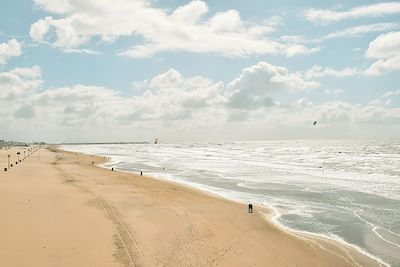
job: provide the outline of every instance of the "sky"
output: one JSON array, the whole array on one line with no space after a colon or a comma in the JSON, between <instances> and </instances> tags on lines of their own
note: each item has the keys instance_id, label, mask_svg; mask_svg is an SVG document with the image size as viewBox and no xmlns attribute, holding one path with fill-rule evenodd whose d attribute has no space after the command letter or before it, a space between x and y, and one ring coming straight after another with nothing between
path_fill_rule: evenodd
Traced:
<instances>
[{"instance_id":1,"label":"sky","mask_svg":"<svg viewBox=\"0 0 400 267\"><path fill-rule=\"evenodd\" d=\"M315 1L284 0L280 1L252 0L189 1L177 0L31 0L0 0L0 139L24 141L69 142L108 142L153 140L190 141L297 139L383 139L398 138L400 131L400 1Z\"/></svg>"}]
</instances>

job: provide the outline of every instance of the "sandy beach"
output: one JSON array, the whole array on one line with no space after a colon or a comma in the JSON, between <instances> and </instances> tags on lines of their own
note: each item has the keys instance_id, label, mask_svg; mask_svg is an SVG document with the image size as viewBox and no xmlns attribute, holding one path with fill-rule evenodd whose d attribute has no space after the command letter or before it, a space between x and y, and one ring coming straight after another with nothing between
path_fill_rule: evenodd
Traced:
<instances>
[{"instance_id":1,"label":"sandy beach","mask_svg":"<svg viewBox=\"0 0 400 267\"><path fill-rule=\"evenodd\" d=\"M114 171L96 166L106 160L98 157L43 148L6 172L2 170L7 166L6 154L12 154L14 162L17 149L9 151L0 150L0 216L0 266L380 266L377 262L348 247L337 242L300 236L283 230L267 220L265 214L268 210L255 207L255 213L249 214L246 205L230 201L177 184L134 174Z\"/></svg>"}]
</instances>

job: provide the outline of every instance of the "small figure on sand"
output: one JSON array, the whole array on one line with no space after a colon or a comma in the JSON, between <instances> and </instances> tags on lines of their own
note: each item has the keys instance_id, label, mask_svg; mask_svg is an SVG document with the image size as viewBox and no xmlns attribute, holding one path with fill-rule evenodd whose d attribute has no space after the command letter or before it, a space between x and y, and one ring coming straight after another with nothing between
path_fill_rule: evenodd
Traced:
<instances>
[{"instance_id":1,"label":"small figure on sand","mask_svg":"<svg viewBox=\"0 0 400 267\"><path fill-rule=\"evenodd\" d=\"M253 213L253 206L250 202L248 205L248 211L249 213Z\"/></svg>"}]
</instances>

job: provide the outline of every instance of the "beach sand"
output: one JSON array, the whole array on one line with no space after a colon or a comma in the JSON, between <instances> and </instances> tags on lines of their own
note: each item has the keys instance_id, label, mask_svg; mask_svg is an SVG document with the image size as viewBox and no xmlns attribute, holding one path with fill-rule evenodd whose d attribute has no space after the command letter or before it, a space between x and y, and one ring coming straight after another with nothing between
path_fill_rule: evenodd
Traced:
<instances>
[{"instance_id":1,"label":"beach sand","mask_svg":"<svg viewBox=\"0 0 400 267\"><path fill-rule=\"evenodd\" d=\"M281 229L266 219L266 210L256 206L253 214L248 213L246 205L226 200L182 185L124 172L119 172L95 166L106 160L102 158L42 148L29 158L4 173L7 151L0 150L0 237L0 266L380 266L377 262L346 246L337 242L301 236Z\"/></svg>"}]
</instances>

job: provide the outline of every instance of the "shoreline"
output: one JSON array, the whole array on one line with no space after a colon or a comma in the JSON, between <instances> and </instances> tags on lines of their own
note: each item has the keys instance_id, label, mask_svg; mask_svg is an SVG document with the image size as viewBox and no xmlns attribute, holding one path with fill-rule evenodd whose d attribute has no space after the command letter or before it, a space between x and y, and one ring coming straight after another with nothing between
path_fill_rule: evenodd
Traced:
<instances>
[{"instance_id":1,"label":"shoreline","mask_svg":"<svg viewBox=\"0 0 400 267\"><path fill-rule=\"evenodd\" d=\"M307 241L316 242L318 245L323 247L322 243L326 243L332 246L342 246L347 249L352 250L350 253L360 254L355 256L359 259L364 257L367 261L371 260L380 266L390 267L391 265L387 263L378 257L372 254L355 245L349 243L337 236L335 237L322 234L316 233L293 229L283 224L278 220L281 215L274 207L269 205L265 206L256 205L252 204L261 214L266 222L273 225L282 231L298 239L302 239ZM169 183L189 189L212 197L242 205L246 205L249 204L237 199L229 198L223 196L217 193L198 188L190 184L176 180L171 180L167 178L148 175L143 175L143 177L165 183ZM113 161L111 157L105 157L104 156L104 161L94 166L109 170L112 168L105 165L109 163L118 163L118 161ZM103 159L100 155L69 151L68 150L60 149L63 151L74 153L90 155ZM118 172L122 172L134 175L138 174L134 171L113 169Z\"/></svg>"},{"instance_id":2,"label":"shoreline","mask_svg":"<svg viewBox=\"0 0 400 267\"><path fill-rule=\"evenodd\" d=\"M366 257L375 261L382 266L389 267L392 266L383 260L377 256L373 255L359 247L353 244L348 243L343 239L338 236L330 236L322 234L299 230L293 229L284 225L277 220L281 215L277 212L276 212L272 206L268 207L272 209L273 216L266 214L265 215L269 221L269 222L273 223L277 227L283 230L293 234L299 237L309 238L313 240L320 240L328 242L334 242L354 250L359 253Z\"/></svg>"},{"instance_id":3,"label":"shoreline","mask_svg":"<svg viewBox=\"0 0 400 267\"><path fill-rule=\"evenodd\" d=\"M264 216L267 223L272 223L278 228L287 233L293 235L297 238L303 238L314 241L319 242L319 241L326 242L334 242L353 250L367 258L371 259L381 266L390 267L391 265L387 263L382 259L376 256L371 254L360 247L356 245L349 243L343 239L338 236L330 236L322 234L299 230L293 229L285 225L278 220L281 215L274 207L269 205L265 206L255 205L252 206L258 208ZM176 184L199 192L205 194L225 200L231 201L235 203L246 205L248 204L240 200L232 198L225 197L214 192L209 191L193 186L189 183L180 182L176 180L170 180L167 178L158 177L150 175L143 175L143 177L158 180L158 181ZM111 168L104 164L111 163L118 163L118 161L112 161L111 157L104 162L95 166L107 169ZM115 169L115 171L123 172L133 174L137 174L133 171ZM102 157L95 154L86 154L91 155L98 157Z\"/></svg>"},{"instance_id":4,"label":"shoreline","mask_svg":"<svg viewBox=\"0 0 400 267\"><path fill-rule=\"evenodd\" d=\"M179 183L107 169L95 165L107 162L106 158L73 152L42 148L40 157L34 156L12 168L10 172L0 174L1 178L0 211L7 216L0 223L0 234L6 238L0 241L0 265L11 266L31 265L36 266L188 266L220 265L225 266L383 266L375 260L337 242L318 241L282 229L266 217L262 206L249 215L246 205Z\"/></svg>"},{"instance_id":5,"label":"shoreline","mask_svg":"<svg viewBox=\"0 0 400 267\"><path fill-rule=\"evenodd\" d=\"M266 223L271 223L281 230L298 238L319 242L334 242L353 250L374 261L381 266L390 267L391 265L385 262L385 261L378 257L369 253L356 245L349 243L342 239L338 236L330 236L322 234L299 230L293 229L285 225L278 220L281 215L274 207L269 205L265 206L255 205L253 203L253 207L257 208L263 215L265 217ZM143 177L169 183L178 184L176 185L186 187L188 188L210 196L219 198L239 204L245 205L249 204L237 199L229 198L223 196L213 192L198 188L193 186L189 183L180 182L175 180L168 180L167 178L163 178L150 175L143 175ZM137 174L133 171L115 169L115 171L123 172L131 174ZM105 164L95 165L102 168L109 169L109 167L105 166L103 165ZM107 163L112 161L106 161ZM115 161L113 162L119 163Z\"/></svg>"}]
</instances>

